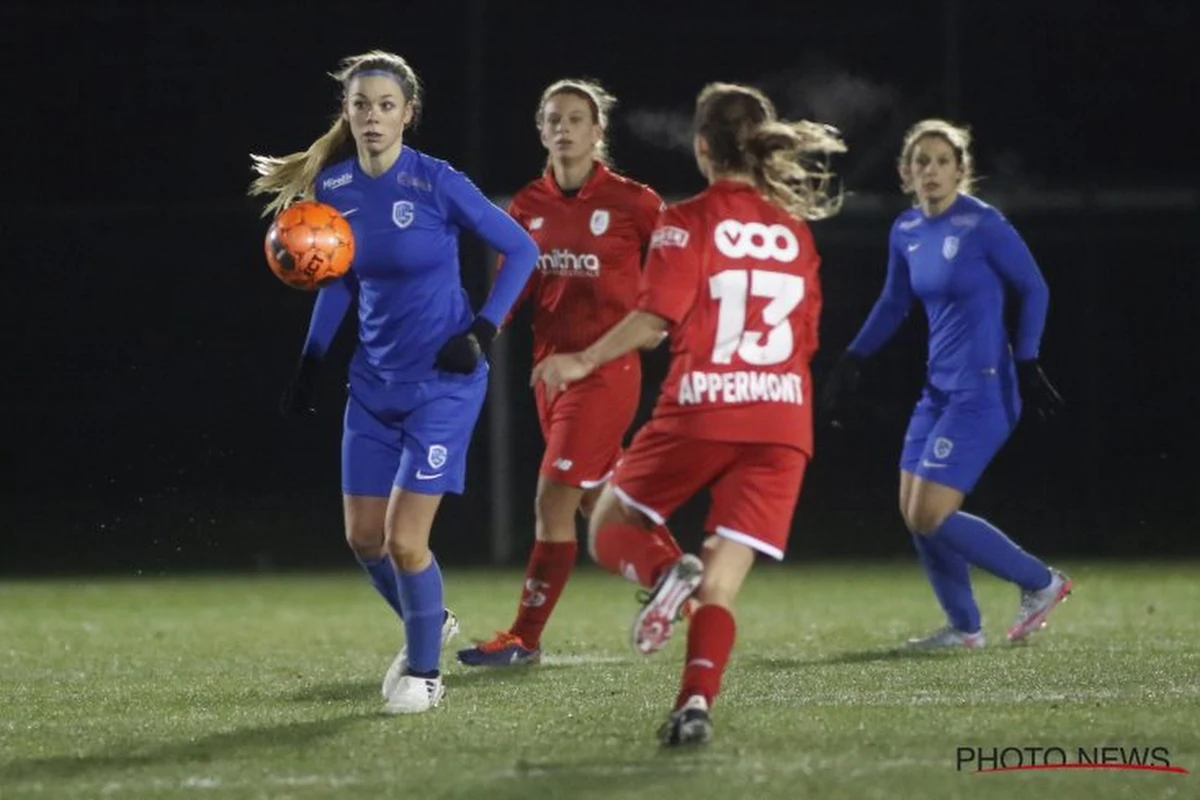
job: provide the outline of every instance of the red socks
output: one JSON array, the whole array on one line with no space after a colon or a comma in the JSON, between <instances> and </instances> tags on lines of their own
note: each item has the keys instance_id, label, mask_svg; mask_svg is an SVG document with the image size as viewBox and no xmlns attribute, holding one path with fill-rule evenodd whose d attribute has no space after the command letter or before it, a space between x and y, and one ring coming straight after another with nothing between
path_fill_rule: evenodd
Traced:
<instances>
[{"instance_id":1,"label":"red socks","mask_svg":"<svg viewBox=\"0 0 1200 800\"><path fill-rule=\"evenodd\" d=\"M575 541L563 542L536 541L528 563L518 614L510 632L520 638L526 647L535 648L540 642L540 637L574 567L578 546Z\"/></svg>"},{"instance_id":2,"label":"red socks","mask_svg":"<svg viewBox=\"0 0 1200 800\"><path fill-rule=\"evenodd\" d=\"M638 583L647 588L652 588L664 572L684 554L665 526L658 526L651 530L647 530L639 525L616 523L603 526L597 533L594 545L596 561L602 567Z\"/></svg>"},{"instance_id":3,"label":"red socks","mask_svg":"<svg viewBox=\"0 0 1200 800\"><path fill-rule=\"evenodd\" d=\"M702 605L691 617L688 632L685 668L683 673L680 692L674 708L679 708L693 695L702 695L710 707L719 692L721 679L733 647L736 629L734 617L727 607L715 605Z\"/></svg>"}]
</instances>

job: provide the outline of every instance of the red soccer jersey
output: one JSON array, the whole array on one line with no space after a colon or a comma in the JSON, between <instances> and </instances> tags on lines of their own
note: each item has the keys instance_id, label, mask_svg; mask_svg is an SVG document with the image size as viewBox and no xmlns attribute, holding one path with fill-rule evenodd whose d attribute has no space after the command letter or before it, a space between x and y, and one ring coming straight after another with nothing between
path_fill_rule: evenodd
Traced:
<instances>
[{"instance_id":1,"label":"red soccer jersey","mask_svg":"<svg viewBox=\"0 0 1200 800\"><path fill-rule=\"evenodd\" d=\"M508 212L532 235L541 251L537 267L515 308L526 296L533 300L534 364L553 353L584 350L636 306L643 254L664 202L651 188L609 171L605 166L597 162L592 175L573 197L565 196L549 171L520 190L512 199Z\"/></svg>"},{"instance_id":2,"label":"red soccer jersey","mask_svg":"<svg viewBox=\"0 0 1200 800\"><path fill-rule=\"evenodd\" d=\"M817 348L821 299L818 271L820 262L808 225L768 202L751 185L720 180L693 198L669 207L660 218L652 237L638 307L670 321L672 362L653 416L654 427L694 438L734 442L784 444L812 454L812 432L810 360Z\"/></svg>"}]
</instances>

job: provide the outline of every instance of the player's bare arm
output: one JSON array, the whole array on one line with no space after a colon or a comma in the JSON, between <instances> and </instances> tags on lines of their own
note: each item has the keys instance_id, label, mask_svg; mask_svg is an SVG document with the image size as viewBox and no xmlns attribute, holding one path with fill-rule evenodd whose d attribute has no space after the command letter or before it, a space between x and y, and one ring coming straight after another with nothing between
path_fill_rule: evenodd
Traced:
<instances>
[{"instance_id":1,"label":"player's bare arm","mask_svg":"<svg viewBox=\"0 0 1200 800\"><path fill-rule=\"evenodd\" d=\"M541 380L552 396L566 389L569 384L583 379L600 366L635 350L655 346L663 337L669 324L666 319L644 311L635 310L584 351L577 353L562 353L549 356L534 367L530 380L531 387Z\"/></svg>"}]
</instances>

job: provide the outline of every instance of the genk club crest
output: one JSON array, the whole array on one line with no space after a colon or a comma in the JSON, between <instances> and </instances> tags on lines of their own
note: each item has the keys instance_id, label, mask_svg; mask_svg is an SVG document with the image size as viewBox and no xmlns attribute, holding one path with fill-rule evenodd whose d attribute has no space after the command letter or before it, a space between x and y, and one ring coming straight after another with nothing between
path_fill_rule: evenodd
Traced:
<instances>
[{"instance_id":1,"label":"genk club crest","mask_svg":"<svg viewBox=\"0 0 1200 800\"><path fill-rule=\"evenodd\" d=\"M594 236L599 236L606 232L610 223L610 211L603 209L596 209L591 216L589 227Z\"/></svg>"},{"instance_id":2,"label":"genk club crest","mask_svg":"<svg viewBox=\"0 0 1200 800\"><path fill-rule=\"evenodd\" d=\"M944 437L936 437L934 444L933 453L936 459L946 459L952 452L954 445L952 441Z\"/></svg>"},{"instance_id":3,"label":"genk club crest","mask_svg":"<svg viewBox=\"0 0 1200 800\"><path fill-rule=\"evenodd\" d=\"M413 222L414 216L414 204L410 201L402 200L394 203L392 213L393 222L398 228L405 229Z\"/></svg>"},{"instance_id":4,"label":"genk club crest","mask_svg":"<svg viewBox=\"0 0 1200 800\"><path fill-rule=\"evenodd\" d=\"M427 455L427 462L432 469L439 469L444 466L448 458L448 452L445 446L438 444L430 445Z\"/></svg>"},{"instance_id":5,"label":"genk club crest","mask_svg":"<svg viewBox=\"0 0 1200 800\"><path fill-rule=\"evenodd\" d=\"M959 237L955 236L947 236L944 240L942 248L943 257L947 259L953 259L959 249Z\"/></svg>"}]
</instances>

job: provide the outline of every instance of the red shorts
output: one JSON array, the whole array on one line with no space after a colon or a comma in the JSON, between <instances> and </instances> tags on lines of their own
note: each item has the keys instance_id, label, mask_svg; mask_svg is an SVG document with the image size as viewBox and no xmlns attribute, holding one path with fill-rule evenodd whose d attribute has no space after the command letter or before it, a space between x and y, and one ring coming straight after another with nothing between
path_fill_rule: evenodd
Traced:
<instances>
[{"instance_id":1,"label":"red shorts","mask_svg":"<svg viewBox=\"0 0 1200 800\"><path fill-rule=\"evenodd\" d=\"M546 445L539 475L559 483L589 489L607 479L620 452L623 441L637 411L641 386L640 361L629 360L608 365L582 381L575 383L548 404L544 383L536 384L535 394L539 420Z\"/></svg>"},{"instance_id":2,"label":"red shorts","mask_svg":"<svg viewBox=\"0 0 1200 800\"><path fill-rule=\"evenodd\" d=\"M640 430L622 456L611 483L621 500L662 525L680 506L705 487L711 491L711 505L705 525L706 531L744 544L776 559L783 558L808 459L804 452L785 445L737 443L696 439L655 430L653 421Z\"/></svg>"}]
</instances>

